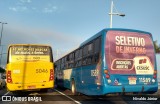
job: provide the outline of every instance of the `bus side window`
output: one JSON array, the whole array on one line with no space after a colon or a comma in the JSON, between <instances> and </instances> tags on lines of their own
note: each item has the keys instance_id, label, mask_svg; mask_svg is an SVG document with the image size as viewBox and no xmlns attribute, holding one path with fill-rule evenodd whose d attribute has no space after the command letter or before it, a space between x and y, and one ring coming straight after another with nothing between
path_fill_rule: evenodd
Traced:
<instances>
[{"instance_id":1,"label":"bus side window","mask_svg":"<svg viewBox=\"0 0 160 104\"><path fill-rule=\"evenodd\" d=\"M75 62L74 67L78 67L78 60L79 54L79 50L76 50L75 53Z\"/></svg>"},{"instance_id":2,"label":"bus side window","mask_svg":"<svg viewBox=\"0 0 160 104\"><path fill-rule=\"evenodd\" d=\"M75 52L71 53L69 55L69 68L73 68L74 66L74 54Z\"/></svg>"},{"instance_id":3,"label":"bus side window","mask_svg":"<svg viewBox=\"0 0 160 104\"><path fill-rule=\"evenodd\" d=\"M62 62L61 64L61 58L59 61L59 70L62 69L61 66Z\"/></svg>"},{"instance_id":4,"label":"bus side window","mask_svg":"<svg viewBox=\"0 0 160 104\"><path fill-rule=\"evenodd\" d=\"M92 41L91 43L86 45L85 47L84 45L83 52L83 65L87 65L92 64L92 61L94 56L93 52L94 54L93 43Z\"/></svg>"},{"instance_id":5,"label":"bus side window","mask_svg":"<svg viewBox=\"0 0 160 104\"><path fill-rule=\"evenodd\" d=\"M88 50L87 52L88 46L89 45L87 45L83 47L83 63L81 64L86 65L87 65L87 54Z\"/></svg>"},{"instance_id":6,"label":"bus side window","mask_svg":"<svg viewBox=\"0 0 160 104\"><path fill-rule=\"evenodd\" d=\"M69 67L69 56L68 54L65 58L66 61L65 66L66 64L66 69L70 68Z\"/></svg>"},{"instance_id":7,"label":"bus side window","mask_svg":"<svg viewBox=\"0 0 160 104\"><path fill-rule=\"evenodd\" d=\"M81 66L82 64L82 49L79 49L79 53L78 60L78 66Z\"/></svg>"},{"instance_id":8,"label":"bus side window","mask_svg":"<svg viewBox=\"0 0 160 104\"><path fill-rule=\"evenodd\" d=\"M93 48L93 42L89 44L88 47L87 52L88 50L87 54L88 52L87 59L87 65L92 64L93 56L94 58L93 53L94 49Z\"/></svg>"},{"instance_id":9,"label":"bus side window","mask_svg":"<svg viewBox=\"0 0 160 104\"><path fill-rule=\"evenodd\" d=\"M69 54L69 59L68 64L68 68L71 68L71 63L70 65L71 59L71 54Z\"/></svg>"},{"instance_id":10,"label":"bus side window","mask_svg":"<svg viewBox=\"0 0 160 104\"><path fill-rule=\"evenodd\" d=\"M87 52L88 50L88 55L92 55L93 53L93 42L88 45L88 49Z\"/></svg>"},{"instance_id":11,"label":"bus side window","mask_svg":"<svg viewBox=\"0 0 160 104\"><path fill-rule=\"evenodd\" d=\"M64 58L62 58L61 63L61 69L64 69Z\"/></svg>"},{"instance_id":12,"label":"bus side window","mask_svg":"<svg viewBox=\"0 0 160 104\"><path fill-rule=\"evenodd\" d=\"M67 63L66 59L67 57L65 55L64 60L64 69L67 69L67 64L65 63Z\"/></svg>"},{"instance_id":13,"label":"bus side window","mask_svg":"<svg viewBox=\"0 0 160 104\"><path fill-rule=\"evenodd\" d=\"M94 58L93 63L97 63L99 59L100 54L100 50L101 44L100 46L101 38L100 37L98 38L94 41Z\"/></svg>"}]
</instances>

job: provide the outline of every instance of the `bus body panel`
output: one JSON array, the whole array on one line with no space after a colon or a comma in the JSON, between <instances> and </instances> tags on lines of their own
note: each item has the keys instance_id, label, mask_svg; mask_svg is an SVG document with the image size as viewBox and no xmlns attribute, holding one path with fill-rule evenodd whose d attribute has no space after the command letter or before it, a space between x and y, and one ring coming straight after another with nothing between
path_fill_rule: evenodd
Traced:
<instances>
[{"instance_id":1,"label":"bus body panel","mask_svg":"<svg viewBox=\"0 0 160 104\"><path fill-rule=\"evenodd\" d=\"M71 75L74 80L75 80L76 84L76 89L77 91L88 95L88 94L95 93L99 93L96 91L100 91L99 90L98 86L99 87L101 83L101 79L100 76L97 76L95 75L99 73L95 72L98 70L96 65L92 65L90 66L85 66L82 68L75 68L73 69L73 73L75 73L75 75L73 74Z\"/></svg>"},{"instance_id":2,"label":"bus body panel","mask_svg":"<svg viewBox=\"0 0 160 104\"><path fill-rule=\"evenodd\" d=\"M72 70L74 69L66 69L64 70L63 71L63 79L62 80L64 81L63 84L66 88L70 88L70 86L71 76L73 71Z\"/></svg>"},{"instance_id":3,"label":"bus body panel","mask_svg":"<svg viewBox=\"0 0 160 104\"><path fill-rule=\"evenodd\" d=\"M11 51L9 49L9 53L11 53L12 52L13 55L12 56L9 54L10 56L8 57L8 61L12 60L14 62L8 62L7 67L6 73L7 77L7 89L10 91L19 91L23 90L27 91L32 90L36 90L49 88L53 88L54 86L53 76L54 71L53 62L47 61L45 59L50 60L51 57L52 59L52 55L50 56L45 56L39 55L41 56L35 55L14 55L13 52ZM38 57L42 58L43 61L39 60L29 60L33 58L34 57ZM22 46L28 46L28 45L17 45L22 48L21 49L21 50L25 47ZM40 45L34 45L34 48L40 47L39 46ZM29 59L26 61L21 60L25 57L25 59ZM11 45L12 48L12 46L17 48L16 45ZM31 47L33 48L32 45L29 45ZM25 51L20 51L20 52L24 52ZM44 46L40 46L41 47L43 47ZM20 62L19 60L20 58Z\"/></svg>"},{"instance_id":4,"label":"bus body panel","mask_svg":"<svg viewBox=\"0 0 160 104\"><path fill-rule=\"evenodd\" d=\"M158 88L157 78L157 72L156 74L157 69L156 65L154 48L153 43L152 35L148 32L136 30L128 29L118 29L114 28L112 29L105 29L101 31L97 34L87 40L80 45L80 48L82 48L98 37L101 37L100 56L99 60L100 64L98 63L90 65L82 65L79 67L72 68L72 71L70 76L70 80L68 80L67 88L71 89L71 81L74 80L76 84L76 91L87 95L103 95L111 93L123 93L132 92L141 93L139 92L145 93L156 92ZM110 55L106 54L106 48L107 36L110 31L117 31L136 34L137 33L141 35L134 35L129 38L136 37L149 37L147 41L149 40L149 42L144 43L151 49L147 52L152 52L150 53L146 53L150 55L148 56L144 54L140 55L135 55L136 58L134 59L132 64L135 62L138 63L142 55L142 59L147 59L147 61L141 61L142 64L146 62L147 63L143 65L149 65L148 68L152 71L146 72L148 74L143 73L139 73L136 68L136 72L133 71L129 73L126 73L122 71L123 73L120 71L117 73L111 70L109 64L108 66L108 62L112 59L108 59L105 57L113 55ZM97 73L97 67L98 65L100 67L100 71L96 74L94 73ZM114 49L114 41L112 41L111 45ZM126 56L122 57L117 56L123 60L124 62L123 58L125 59ZM132 70L134 69L133 68L138 66L131 66ZM148 43L152 45L149 46ZM106 73L105 74L106 70L107 70L107 74ZM109 77L109 79L107 75L108 73ZM129 35L125 35L126 37ZM126 61L130 61L130 59Z\"/></svg>"},{"instance_id":5,"label":"bus body panel","mask_svg":"<svg viewBox=\"0 0 160 104\"><path fill-rule=\"evenodd\" d=\"M157 74L153 72L157 70L155 64L156 64L155 59L154 49L152 36L151 35L150 33L136 30L130 30L124 31L123 29L121 30L116 30L117 34L119 33L117 31L123 32L127 32L128 34L127 36L133 33L137 33L143 36L140 37L149 37L150 42L150 43L152 46L152 52L154 53L149 53L151 58L151 60L149 59L146 60L152 62L152 67L148 67L154 70L152 71L147 74L148 73L142 73L134 74L127 72L129 73L122 74L124 73L120 74L120 72L118 75L117 70L115 74L111 74L110 72L110 79L105 79L104 82L107 86L104 86L104 94L110 93L123 92L156 92L158 87L157 84L157 78L153 78L154 75L158 76L157 75ZM107 70L109 69L109 65L107 65L107 61L110 61L106 59L106 62L104 62L104 67L108 67ZM111 47L114 48L114 43L111 43ZM109 31L106 31L106 36L107 37ZM107 57L112 56L107 54L107 55L104 56ZM146 54L145 56L142 54L143 57L142 58L146 58ZM138 59L142 57L140 56L142 55L138 55ZM118 55L114 57L118 58L123 58L121 57L117 57ZM124 53L123 56L125 59L125 54L127 53ZM107 38L106 37L105 39L106 43L107 42ZM137 60L133 62L137 64ZM150 64L149 62L146 64L144 65L148 65ZM149 41L148 40L146 44L149 43ZM115 52L111 52L112 55ZM150 52L151 51L147 49L147 51L148 51ZM135 80L132 81L132 79L133 79ZM114 36L112 35L111 35L112 37ZM131 36L134 37L134 36L135 35ZM136 57L137 59L137 54ZM112 64L113 66L113 61ZM110 38L109 40L111 40ZM123 46L122 44L121 46ZM105 52L104 54L106 54ZM129 53L128 55L130 55ZM122 60L124 59L120 59ZM135 65L134 67L136 67ZM137 69L136 70L137 72ZM104 76L105 78L105 75ZM131 79L131 82L130 80ZM109 82L111 83L108 83Z\"/></svg>"},{"instance_id":6,"label":"bus body panel","mask_svg":"<svg viewBox=\"0 0 160 104\"><path fill-rule=\"evenodd\" d=\"M8 90L12 91L17 90L23 90L32 89L49 88L53 88L53 81L49 81L50 74L48 73L50 73L50 69L54 68L53 67L53 64L51 63L46 66L46 63L45 62L41 63L43 62L37 62L36 64L34 63L11 63L7 65L8 72L9 71L11 71L12 79L12 84L8 83L7 84ZM25 74L26 73L28 74Z\"/></svg>"}]
</instances>

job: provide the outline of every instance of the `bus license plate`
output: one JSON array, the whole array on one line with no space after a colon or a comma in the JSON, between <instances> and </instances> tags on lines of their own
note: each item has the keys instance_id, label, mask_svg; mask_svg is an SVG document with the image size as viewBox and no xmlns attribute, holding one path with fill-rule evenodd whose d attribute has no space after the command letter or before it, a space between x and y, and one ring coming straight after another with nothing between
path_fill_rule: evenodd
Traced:
<instances>
[{"instance_id":1,"label":"bus license plate","mask_svg":"<svg viewBox=\"0 0 160 104\"><path fill-rule=\"evenodd\" d=\"M37 87L34 85L32 86L28 86L28 89L35 89Z\"/></svg>"},{"instance_id":2,"label":"bus license plate","mask_svg":"<svg viewBox=\"0 0 160 104\"><path fill-rule=\"evenodd\" d=\"M136 83L137 78L135 77L128 77L129 83L131 85L135 85Z\"/></svg>"},{"instance_id":3,"label":"bus license plate","mask_svg":"<svg viewBox=\"0 0 160 104\"><path fill-rule=\"evenodd\" d=\"M129 80L129 84L131 85L135 85L136 84L136 80Z\"/></svg>"}]
</instances>

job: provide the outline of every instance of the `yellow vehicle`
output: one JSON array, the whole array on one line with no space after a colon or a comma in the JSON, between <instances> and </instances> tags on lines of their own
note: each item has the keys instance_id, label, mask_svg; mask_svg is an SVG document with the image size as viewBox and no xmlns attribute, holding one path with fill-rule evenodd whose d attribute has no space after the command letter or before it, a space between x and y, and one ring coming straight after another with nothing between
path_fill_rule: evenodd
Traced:
<instances>
[{"instance_id":1,"label":"yellow vehicle","mask_svg":"<svg viewBox=\"0 0 160 104\"><path fill-rule=\"evenodd\" d=\"M44 45L23 44L22 44L13 44L9 46L8 51L7 64L6 71L6 75L7 89L10 91L24 91L22 90L28 91L44 89L53 88L54 86L54 66L52 54L52 50L50 46Z\"/></svg>"}]
</instances>

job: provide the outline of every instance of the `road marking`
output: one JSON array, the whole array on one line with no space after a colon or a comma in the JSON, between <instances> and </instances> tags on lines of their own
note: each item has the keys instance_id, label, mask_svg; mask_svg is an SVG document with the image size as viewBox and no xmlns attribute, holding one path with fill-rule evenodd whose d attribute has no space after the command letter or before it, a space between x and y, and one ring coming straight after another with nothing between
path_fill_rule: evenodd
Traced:
<instances>
[{"instance_id":1,"label":"road marking","mask_svg":"<svg viewBox=\"0 0 160 104\"><path fill-rule=\"evenodd\" d=\"M7 93L2 96L5 96L11 92L7 92Z\"/></svg>"},{"instance_id":2,"label":"road marking","mask_svg":"<svg viewBox=\"0 0 160 104\"><path fill-rule=\"evenodd\" d=\"M61 92L55 89L54 90L68 98L75 102L75 103L80 104L81 104L79 101L75 100L72 98Z\"/></svg>"}]
</instances>

